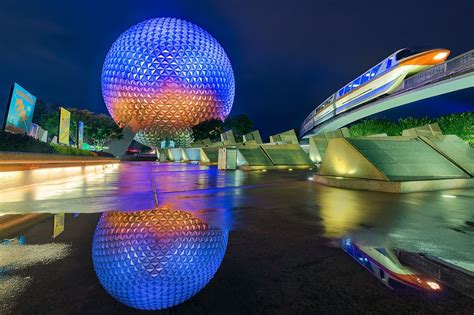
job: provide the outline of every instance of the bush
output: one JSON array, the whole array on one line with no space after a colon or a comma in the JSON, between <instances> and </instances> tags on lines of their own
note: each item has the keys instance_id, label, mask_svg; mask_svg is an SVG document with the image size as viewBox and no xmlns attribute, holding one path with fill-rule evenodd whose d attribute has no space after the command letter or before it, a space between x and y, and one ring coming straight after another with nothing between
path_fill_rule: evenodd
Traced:
<instances>
[{"instance_id":1,"label":"bush","mask_svg":"<svg viewBox=\"0 0 474 315\"><path fill-rule=\"evenodd\" d=\"M55 150L48 144L37 140L27 135L16 134L4 131L0 131L0 151L21 152L44 153L54 154Z\"/></svg>"},{"instance_id":2,"label":"bush","mask_svg":"<svg viewBox=\"0 0 474 315\"><path fill-rule=\"evenodd\" d=\"M474 143L474 112L466 112L459 114L454 114L446 116L440 117L437 121L440 127L444 134L455 134L465 141L469 142L473 147Z\"/></svg>"},{"instance_id":3,"label":"bush","mask_svg":"<svg viewBox=\"0 0 474 315\"><path fill-rule=\"evenodd\" d=\"M66 155L85 156L96 156L96 154L90 151L68 146L64 146L56 144L50 144L50 145L54 150L56 154Z\"/></svg>"},{"instance_id":4,"label":"bush","mask_svg":"<svg viewBox=\"0 0 474 315\"><path fill-rule=\"evenodd\" d=\"M56 154L66 155L87 156L95 156L96 154L90 151L80 149L72 147L58 145L45 143L31 137L27 135L16 134L4 131L0 131L0 151L19 152L37 153Z\"/></svg>"},{"instance_id":5,"label":"bush","mask_svg":"<svg viewBox=\"0 0 474 315\"><path fill-rule=\"evenodd\" d=\"M442 130L443 134L452 134L456 135L474 147L474 112L466 112L462 113L452 114L435 118L430 118L426 117L420 118L413 118L411 117L400 119L396 122L374 119L361 121L349 127L349 130L352 137L358 137L371 135L385 133L389 136L397 136L401 135L403 130L406 129L417 127L437 122Z\"/></svg>"}]
</instances>

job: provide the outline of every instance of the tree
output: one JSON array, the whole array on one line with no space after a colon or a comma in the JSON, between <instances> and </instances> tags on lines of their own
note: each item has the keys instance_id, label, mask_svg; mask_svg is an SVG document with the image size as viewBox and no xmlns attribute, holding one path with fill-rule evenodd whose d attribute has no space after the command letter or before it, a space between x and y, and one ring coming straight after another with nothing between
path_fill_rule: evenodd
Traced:
<instances>
[{"instance_id":1,"label":"tree","mask_svg":"<svg viewBox=\"0 0 474 315\"><path fill-rule=\"evenodd\" d=\"M243 141L243 135L252 131L253 129L253 123L247 115L242 114L235 116L229 117L223 122L218 119L212 119L204 121L192 127L193 136L194 140L203 140L208 138L214 141L220 141L220 134L224 132L229 130L233 130L237 142Z\"/></svg>"},{"instance_id":2,"label":"tree","mask_svg":"<svg viewBox=\"0 0 474 315\"><path fill-rule=\"evenodd\" d=\"M97 147L102 148L105 143L110 140L119 139L123 138L122 128L119 127L110 116L103 114L97 114L91 113L95 116L90 121L84 121L85 127L85 133L87 129L87 134L93 145Z\"/></svg>"},{"instance_id":3,"label":"tree","mask_svg":"<svg viewBox=\"0 0 474 315\"><path fill-rule=\"evenodd\" d=\"M242 114L235 116L229 117L225 120L224 124L224 128L226 131L229 130L233 130L235 137L237 142L242 142L243 140L243 135L247 134L253 130L253 123L247 115Z\"/></svg>"},{"instance_id":4,"label":"tree","mask_svg":"<svg viewBox=\"0 0 474 315\"><path fill-rule=\"evenodd\" d=\"M85 109L67 108L71 113L70 136L75 144L77 140L77 121L84 121L84 140L96 147L96 149L100 150L108 140L119 139L123 138L122 130L113 120L110 116L103 114L97 114ZM59 111L58 109L42 115L40 125L51 135L57 135L58 131L59 117Z\"/></svg>"},{"instance_id":5,"label":"tree","mask_svg":"<svg viewBox=\"0 0 474 315\"><path fill-rule=\"evenodd\" d=\"M207 139L208 137L212 141L220 141L220 134L224 132L224 124L221 120L217 119L209 119L198 124L192 127L192 130L194 141Z\"/></svg>"},{"instance_id":6,"label":"tree","mask_svg":"<svg viewBox=\"0 0 474 315\"><path fill-rule=\"evenodd\" d=\"M49 113L43 113L39 122L39 124L43 129L47 130L50 137L57 136L58 132L59 116L59 112L60 111L56 110Z\"/></svg>"},{"instance_id":7,"label":"tree","mask_svg":"<svg viewBox=\"0 0 474 315\"><path fill-rule=\"evenodd\" d=\"M34 110L33 115L32 122L36 124L41 124L41 119L44 114L47 114L52 112L52 105L44 102L40 99L37 99L36 101Z\"/></svg>"}]
</instances>

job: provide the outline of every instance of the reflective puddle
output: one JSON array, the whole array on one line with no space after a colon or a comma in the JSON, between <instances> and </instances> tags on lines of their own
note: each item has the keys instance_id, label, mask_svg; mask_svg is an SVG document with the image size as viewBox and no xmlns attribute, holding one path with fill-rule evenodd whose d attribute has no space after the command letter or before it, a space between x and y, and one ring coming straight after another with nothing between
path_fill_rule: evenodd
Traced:
<instances>
[{"instance_id":1,"label":"reflective puddle","mask_svg":"<svg viewBox=\"0 0 474 315\"><path fill-rule=\"evenodd\" d=\"M471 309L473 300L451 288L432 276L406 264L400 257L400 252L416 255L420 253L464 270L473 271L474 214L472 210L474 190L463 190L400 195L338 189L322 186L309 180L311 171L246 172L238 171L220 171L215 167L169 163L131 162L99 172L0 192L0 313L120 313L141 310L171 310L184 313L248 313L367 312L391 309L398 312L465 311Z\"/></svg>"}]
</instances>

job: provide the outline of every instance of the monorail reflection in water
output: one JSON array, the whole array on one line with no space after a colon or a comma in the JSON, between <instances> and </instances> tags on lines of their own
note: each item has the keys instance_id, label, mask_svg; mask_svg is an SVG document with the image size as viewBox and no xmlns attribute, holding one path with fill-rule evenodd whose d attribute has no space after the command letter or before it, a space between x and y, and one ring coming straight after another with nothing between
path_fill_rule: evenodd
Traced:
<instances>
[{"instance_id":1,"label":"monorail reflection in water","mask_svg":"<svg viewBox=\"0 0 474 315\"><path fill-rule=\"evenodd\" d=\"M395 287L399 288L405 286L429 292L438 292L442 289L440 284L435 280L417 271L410 267L401 264L395 253L390 247L383 245L376 246L370 245L365 245L361 242L356 242L350 237L345 237L341 239L341 246L344 251L385 285L392 289Z\"/></svg>"}]
</instances>

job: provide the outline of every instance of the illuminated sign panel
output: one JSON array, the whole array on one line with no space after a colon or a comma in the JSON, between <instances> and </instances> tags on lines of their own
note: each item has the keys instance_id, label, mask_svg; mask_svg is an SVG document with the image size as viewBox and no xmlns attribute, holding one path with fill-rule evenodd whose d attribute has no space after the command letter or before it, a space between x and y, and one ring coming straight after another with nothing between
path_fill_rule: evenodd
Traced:
<instances>
[{"instance_id":1,"label":"illuminated sign panel","mask_svg":"<svg viewBox=\"0 0 474 315\"><path fill-rule=\"evenodd\" d=\"M53 238L55 238L61 234L64 230L65 222L65 213L59 213L54 215L53 232Z\"/></svg>"},{"instance_id":2,"label":"illuminated sign panel","mask_svg":"<svg viewBox=\"0 0 474 315\"><path fill-rule=\"evenodd\" d=\"M16 83L15 82L12 92L8 108L4 129L11 132L15 133L26 134L30 131L31 124L36 101L36 97Z\"/></svg>"},{"instance_id":3,"label":"illuminated sign panel","mask_svg":"<svg viewBox=\"0 0 474 315\"><path fill-rule=\"evenodd\" d=\"M70 121L71 113L65 109L61 107L60 106L59 125L59 130L58 134L59 136L58 143L63 144L69 145L70 125Z\"/></svg>"},{"instance_id":4,"label":"illuminated sign panel","mask_svg":"<svg viewBox=\"0 0 474 315\"><path fill-rule=\"evenodd\" d=\"M83 140L84 134L84 122L80 121L78 121L77 126L77 147L81 149L82 149Z\"/></svg>"}]
</instances>

